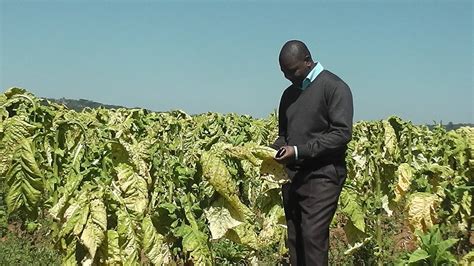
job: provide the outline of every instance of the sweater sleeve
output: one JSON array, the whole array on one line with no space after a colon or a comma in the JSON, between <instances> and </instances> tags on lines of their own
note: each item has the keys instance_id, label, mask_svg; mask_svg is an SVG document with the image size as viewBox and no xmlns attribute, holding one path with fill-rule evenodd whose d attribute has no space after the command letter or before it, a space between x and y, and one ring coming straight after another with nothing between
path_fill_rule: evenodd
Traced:
<instances>
[{"instance_id":1,"label":"sweater sleeve","mask_svg":"<svg viewBox=\"0 0 474 266\"><path fill-rule=\"evenodd\" d=\"M353 103L352 94L349 87L342 81L337 81L329 97L328 106L328 115L329 129L327 133L317 138L309 140L308 142L297 146L299 153L299 158L302 159L314 158L335 152L345 147L352 137L353 109Z\"/></svg>"}]
</instances>

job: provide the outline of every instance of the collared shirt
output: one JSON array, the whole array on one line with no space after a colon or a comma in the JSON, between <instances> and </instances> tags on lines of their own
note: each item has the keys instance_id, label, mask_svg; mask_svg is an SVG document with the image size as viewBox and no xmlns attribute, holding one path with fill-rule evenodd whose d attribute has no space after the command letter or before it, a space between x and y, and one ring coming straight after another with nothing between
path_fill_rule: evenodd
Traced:
<instances>
[{"instance_id":1,"label":"collared shirt","mask_svg":"<svg viewBox=\"0 0 474 266\"><path fill-rule=\"evenodd\" d=\"M305 90L324 69L324 68L318 61L316 64L307 76L303 81L301 90Z\"/></svg>"},{"instance_id":2,"label":"collared shirt","mask_svg":"<svg viewBox=\"0 0 474 266\"><path fill-rule=\"evenodd\" d=\"M305 90L316 78L324 69L324 68L318 61L316 64L303 81L302 85L301 90ZM293 146L295 151L295 159L298 160L298 151L297 146Z\"/></svg>"}]
</instances>

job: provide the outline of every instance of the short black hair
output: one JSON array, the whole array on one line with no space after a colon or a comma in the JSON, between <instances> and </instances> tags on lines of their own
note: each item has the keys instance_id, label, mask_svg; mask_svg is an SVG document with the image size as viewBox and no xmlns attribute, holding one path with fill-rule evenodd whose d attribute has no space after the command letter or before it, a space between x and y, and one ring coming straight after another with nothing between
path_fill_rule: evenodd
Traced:
<instances>
[{"instance_id":1,"label":"short black hair","mask_svg":"<svg viewBox=\"0 0 474 266\"><path fill-rule=\"evenodd\" d=\"M311 56L310 52L306 45L301 41L297 40L290 40L285 43L282 48L280 52L279 59L280 61L284 60L284 61L297 59L298 60L306 60L309 56L309 59L312 59Z\"/></svg>"}]
</instances>

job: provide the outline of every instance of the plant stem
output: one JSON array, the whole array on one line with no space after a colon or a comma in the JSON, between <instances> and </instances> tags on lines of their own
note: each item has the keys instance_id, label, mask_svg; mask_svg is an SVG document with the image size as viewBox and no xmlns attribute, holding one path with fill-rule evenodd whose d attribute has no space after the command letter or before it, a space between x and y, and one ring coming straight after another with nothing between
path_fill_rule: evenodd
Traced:
<instances>
[{"instance_id":1,"label":"plant stem","mask_svg":"<svg viewBox=\"0 0 474 266\"><path fill-rule=\"evenodd\" d=\"M374 170L376 181L376 187L377 211L376 232L376 236L378 252L377 264L381 266L382 264L383 266L382 259L382 245L381 214L382 214L381 209L381 197L382 199L381 191L380 172L379 167L375 166L376 170L375 172Z\"/></svg>"}]
</instances>

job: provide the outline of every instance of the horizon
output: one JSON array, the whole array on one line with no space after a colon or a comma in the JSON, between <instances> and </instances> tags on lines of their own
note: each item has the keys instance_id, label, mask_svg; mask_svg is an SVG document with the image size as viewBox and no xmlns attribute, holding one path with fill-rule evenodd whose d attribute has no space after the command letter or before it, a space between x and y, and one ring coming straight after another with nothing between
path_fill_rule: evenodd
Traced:
<instances>
[{"instance_id":1,"label":"horizon","mask_svg":"<svg viewBox=\"0 0 474 266\"><path fill-rule=\"evenodd\" d=\"M82 98L76 99L72 99L63 97L59 98L51 98L43 97L36 95L33 96L45 100L52 100L59 101L63 100L82 101L86 101L101 105L108 109L112 108L105 106L117 106L118 108L135 109L143 109L151 112L160 113L165 112L180 111L184 112L189 115L193 116L194 115L200 115L208 113L209 111L204 112L200 113L189 113L184 110L180 109L175 109L162 111L158 110L153 110L138 106L132 107L123 106L112 103L104 103L95 101L92 99L86 99ZM392 115L400 118L406 121L412 122L413 124L418 125L434 126L439 125L445 126L450 124L457 125L466 125L473 126L474 124L469 122L436 121L432 121L429 123L416 123L408 119L404 119L396 115ZM267 116L261 117L255 117L251 115L247 114L243 114L232 112L226 113L219 113L223 115L232 114L243 115L247 115L255 119L266 119L270 117L273 112L268 114ZM365 121L371 121L386 120L391 116L381 119L365 120L354 120L354 123ZM32 93L25 88L16 87L19 88L24 89L28 92ZM276 108L274 111L277 112ZM111 109L116 109L115 107Z\"/></svg>"},{"instance_id":2,"label":"horizon","mask_svg":"<svg viewBox=\"0 0 474 266\"><path fill-rule=\"evenodd\" d=\"M256 118L265 118L277 109L282 92L290 83L284 79L278 65L278 53L285 41L298 38L305 42L316 61L343 79L351 88L354 99L354 121L384 119L393 115L417 124L430 124L434 122L474 123L472 31L472 3L468 1L379 2L375 1L343 2L299 2L291 4L273 1L258 2L214 1L193 2L143 1L101 1L97 2L65 0L61 1L0 1L0 85L4 91L11 87L22 87L38 97L51 98L84 99L106 104L143 108L159 112L174 110L182 110L190 114L210 112L246 114ZM295 17L302 10L311 15Z\"/></svg>"}]
</instances>

